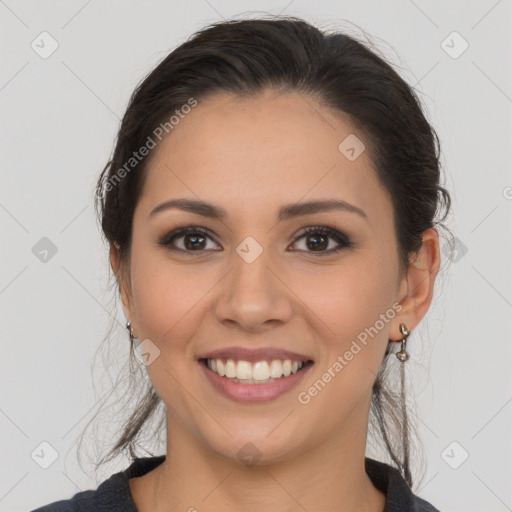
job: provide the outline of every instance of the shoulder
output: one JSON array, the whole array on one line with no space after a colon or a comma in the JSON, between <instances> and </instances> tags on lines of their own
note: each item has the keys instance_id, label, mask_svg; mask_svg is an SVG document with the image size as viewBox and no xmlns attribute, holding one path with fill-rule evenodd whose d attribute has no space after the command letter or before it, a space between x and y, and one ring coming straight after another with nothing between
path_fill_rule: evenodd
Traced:
<instances>
[{"instance_id":1,"label":"shoulder","mask_svg":"<svg viewBox=\"0 0 512 512\"><path fill-rule=\"evenodd\" d=\"M93 510L97 512L138 512L130 492L129 481L130 478L142 476L155 468L165 460L165 456L156 456L158 457L139 458L135 459L127 469L121 472L114 474L109 478L100 484L96 490L87 490L76 493L72 498L54 502L33 510L32 512L89 512Z\"/></svg>"},{"instance_id":2,"label":"shoulder","mask_svg":"<svg viewBox=\"0 0 512 512\"><path fill-rule=\"evenodd\" d=\"M414 496L414 497L418 512L441 512L431 504L423 499L416 496Z\"/></svg>"},{"instance_id":3,"label":"shoulder","mask_svg":"<svg viewBox=\"0 0 512 512\"><path fill-rule=\"evenodd\" d=\"M92 490L83 491L76 494L71 498L54 502L43 506L32 511L33 512L78 512L88 510L95 510L96 508L99 488L96 491Z\"/></svg>"},{"instance_id":4,"label":"shoulder","mask_svg":"<svg viewBox=\"0 0 512 512\"><path fill-rule=\"evenodd\" d=\"M431 504L414 494L398 470L390 465L371 459L365 458L365 468L368 475L376 488L383 492L386 496L386 505L383 512L441 512Z\"/></svg>"}]
</instances>

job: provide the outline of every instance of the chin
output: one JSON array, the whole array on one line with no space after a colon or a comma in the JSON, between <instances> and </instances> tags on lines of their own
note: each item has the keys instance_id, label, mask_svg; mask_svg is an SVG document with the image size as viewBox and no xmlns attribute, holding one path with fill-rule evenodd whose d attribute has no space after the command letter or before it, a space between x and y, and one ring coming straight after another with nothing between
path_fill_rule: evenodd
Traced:
<instances>
[{"instance_id":1,"label":"chin","mask_svg":"<svg viewBox=\"0 0 512 512\"><path fill-rule=\"evenodd\" d=\"M241 422L235 427L231 421L229 431L231 436L224 432L223 436L205 434L204 438L211 450L217 454L237 464L248 466L276 464L296 456L303 448L308 438L302 439L305 430L300 428L300 433L291 429L282 428L282 418L273 418L273 421L259 422L258 426L251 421L251 425L247 425L247 420Z\"/></svg>"}]
</instances>

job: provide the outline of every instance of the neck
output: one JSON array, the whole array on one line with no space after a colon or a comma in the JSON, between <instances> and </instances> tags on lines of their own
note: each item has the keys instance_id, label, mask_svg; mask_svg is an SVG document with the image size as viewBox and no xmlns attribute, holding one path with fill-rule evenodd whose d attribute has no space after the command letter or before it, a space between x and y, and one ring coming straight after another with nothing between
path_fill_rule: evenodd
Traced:
<instances>
[{"instance_id":1,"label":"neck","mask_svg":"<svg viewBox=\"0 0 512 512\"><path fill-rule=\"evenodd\" d=\"M335 510L339 512L365 511L383 512L386 497L374 487L364 468L364 454L366 438L355 438L360 429L349 429L350 436L343 435L336 439L307 451L292 459L261 465L247 466L212 452L198 442L190 433L168 419L167 455L165 461L147 476L152 476L144 483L144 499L136 503L139 511L196 511L205 512L221 510L225 512L237 511L258 512L265 510L278 510L284 512L302 510Z\"/></svg>"}]
</instances>

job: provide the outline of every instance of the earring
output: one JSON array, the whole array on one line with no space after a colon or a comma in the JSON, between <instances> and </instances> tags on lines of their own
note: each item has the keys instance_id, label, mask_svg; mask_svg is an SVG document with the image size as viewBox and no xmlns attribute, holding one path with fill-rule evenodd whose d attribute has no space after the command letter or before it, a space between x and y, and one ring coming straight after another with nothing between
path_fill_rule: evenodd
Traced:
<instances>
[{"instance_id":1,"label":"earring","mask_svg":"<svg viewBox=\"0 0 512 512\"><path fill-rule=\"evenodd\" d=\"M395 354L398 359L403 363L407 361L410 357L408 352L406 351L406 347L407 339L410 334L410 332L405 325L406 324L401 323L400 326L400 330L403 336L404 337L400 340L401 342L401 347L400 351Z\"/></svg>"},{"instance_id":2,"label":"earring","mask_svg":"<svg viewBox=\"0 0 512 512\"><path fill-rule=\"evenodd\" d=\"M129 320L126 324L126 328L128 329L130 338L130 341L133 342L135 335L134 337L134 332L132 326L131 328L131 323Z\"/></svg>"}]
</instances>

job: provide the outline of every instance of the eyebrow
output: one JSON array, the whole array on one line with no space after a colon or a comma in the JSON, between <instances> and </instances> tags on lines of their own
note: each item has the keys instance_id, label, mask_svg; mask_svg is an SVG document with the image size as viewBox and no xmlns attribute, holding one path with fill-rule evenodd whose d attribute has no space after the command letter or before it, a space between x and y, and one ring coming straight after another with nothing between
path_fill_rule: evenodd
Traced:
<instances>
[{"instance_id":1,"label":"eyebrow","mask_svg":"<svg viewBox=\"0 0 512 512\"><path fill-rule=\"evenodd\" d=\"M330 199L300 203L286 204L279 209L278 217L278 221L282 221L301 216L306 215L335 210L340 210L356 214L367 220L368 220L367 214L361 209L343 200ZM218 206L200 200L182 199L172 199L159 204L151 210L149 216L150 218L157 214L166 210L175 208L184 211L197 214L207 218L221 220L225 219L228 215L226 210Z\"/></svg>"}]
</instances>

